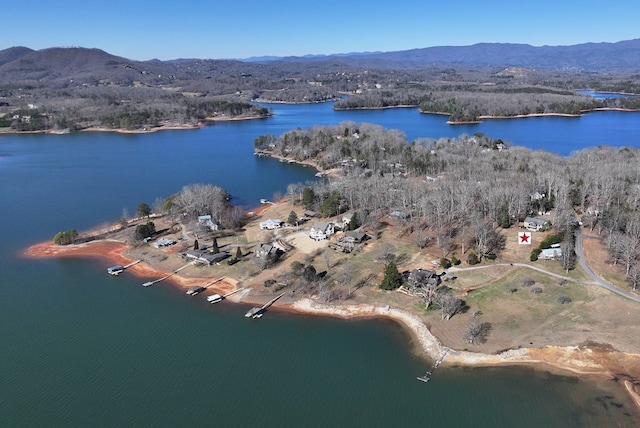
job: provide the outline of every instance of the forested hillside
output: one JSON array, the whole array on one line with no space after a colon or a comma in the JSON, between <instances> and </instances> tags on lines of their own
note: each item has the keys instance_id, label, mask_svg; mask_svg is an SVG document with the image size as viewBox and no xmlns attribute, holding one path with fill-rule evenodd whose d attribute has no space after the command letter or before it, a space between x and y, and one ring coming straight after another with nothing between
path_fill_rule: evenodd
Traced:
<instances>
[{"instance_id":1,"label":"forested hillside","mask_svg":"<svg viewBox=\"0 0 640 428\"><path fill-rule=\"evenodd\" d=\"M443 257L467 254L470 248L479 259L495 257L503 247L504 239L500 229L512 227L529 215L550 212L553 226L562 239L563 257L561 262L566 270L574 268L574 230L579 221L602 236L610 250L611 261L622 265L630 284L635 288L640 280L640 188L640 149L603 147L582 150L566 157L519 147L508 147L502 142L481 134L450 139L420 139L409 144L402 133L366 123L345 122L339 125L292 130L279 136L265 135L255 140L256 151L316 164L324 170L334 170L331 178L312 185L291 185L288 192L293 199L302 199L305 193L307 207L328 216L354 209L363 223L375 228L378 217L395 211L405 213L403 233L410 234L418 247L433 245L440 249Z\"/></svg>"},{"instance_id":2,"label":"forested hillside","mask_svg":"<svg viewBox=\"0 0 640 428\"><path fill-rule=\"evenodd\" d=\"M170 61L137 61L115 56L98 49L74 48L53 48L36 51L21 46L0 51L0 131L74 131L94 127L145 130L161 126L192 126L208 118L264 117L270 113L254 101L298 103L337 100L336 109L414 106L424 111L448 114L451 121L476 121L485 116L513 116L531 114L577 114L597 108L640 108L638 97L610 100L596 100L578 93L579 88L640 94L640 86L632 48L637 40L624 43L544 49L545 65L540 67L518 65L522 52L531 51L531 47L508 45L473 46L464 48L430 48L426 51L310 58L286 58L275 61L255 62L231 60L185 59ZM589 69L562 66L568 52L595 53ZM608 62L606 54L616 52L626 58L625 68ZM481 64L468 52L491 52ZM424 63L425 59L437 54L441 60ZM461 51L467 52L469 61L459 61ZM509 53L501 62L499 52Z\"/></svg>"}]
</instances>

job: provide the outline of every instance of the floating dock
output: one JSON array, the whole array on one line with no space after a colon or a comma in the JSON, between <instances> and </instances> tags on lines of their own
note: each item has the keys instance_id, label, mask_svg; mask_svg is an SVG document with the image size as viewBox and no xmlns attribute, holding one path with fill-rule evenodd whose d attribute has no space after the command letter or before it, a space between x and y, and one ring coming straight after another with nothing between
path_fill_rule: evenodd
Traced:
<instances>
[{"instance_id":1,"label":"floating dock","mask_svg":"<svg viewBox=\"0 0 640 428\"><path fill-rule=\"evenodd\" d=\"M195 287L190 287L186 292L187 295L191 295L194 296L206 290L206 288L202 286L193 286Z\"/></svg>"},{"instance_id":2,"label":"floating dock","mask_svg":"<svg viewBox=\"0 0 640 428\"><path fill-rule=\"evenodd\" d=\"M433 373L438 366L439 366L450 351L451 350L447 348L443 354L434 364L434 365L430 371L428 371L425 375L416 377L418 378L416 379L423 382L429 382Z\"/></svg>"},{"instance_id":3,"label":"floating dock","mask_svg":"<svg viewBox=\"0 0 640 428\"><path fill-rule=\"evenodd\" d=\"M186 292L187 295L191 295L194 296L204 291L210 286L216 283L221 281L227 277L225 276L224 276L220 278L212 281L208 283L203 286L194 286L189 288Z\"/></svg>"},{"instance_id":4,"label":"floating dock","mask_svg":"<svg viewBox=\"0 0 640 428\"><path fill-rule=\"evenodd\" d=\"M280 298L286 294L287 292L286 291L272 299L261 307L254 307L248 311L245 315L245 317L250 318L256 319L261 318L264 313L267 309L269 307L274 303Z\"/></svg>"},{"instance_id":5,"label":"floating dock","mask_svg":"<svg viewBox=\"0 0 640 428\"><path fill-rule=\"evenodd\" d=\"M141 259L130 263L124 266L118 265L111 266L107 268L107 272L113 276L117 276L125 270L130 267L136 264L141 262L142 260Z\"/></svg>"}]
</instances>

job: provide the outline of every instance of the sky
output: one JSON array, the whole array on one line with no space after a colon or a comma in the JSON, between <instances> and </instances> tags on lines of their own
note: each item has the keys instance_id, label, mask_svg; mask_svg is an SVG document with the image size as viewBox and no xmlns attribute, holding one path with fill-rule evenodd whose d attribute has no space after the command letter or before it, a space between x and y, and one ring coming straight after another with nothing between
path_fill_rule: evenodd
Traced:
<instances>
[{"instance_id":1,"label":"sky","mask_svg":"<svg viewBox=\"0 0 640 428\"><path fill-rule=\"evenodd\" d=\"M5 5L0 23L0 50L14 46L24 46L37 50L52 47L76 47L99 48L112 54L135 60L191 58L211 59L246 58L257 56L294 56L358 52L395 51L436 46L463 46L484 42L521 43L535 46L552 45L570 45L591 42L614 42L640 38L640 0L583 0L579 1L539 0L532 2L494 0L487 2L472 0L433 1L327 0L308 2L301 0L172 0L108 0L29 0Z\"/></svg>"}]
</instances>

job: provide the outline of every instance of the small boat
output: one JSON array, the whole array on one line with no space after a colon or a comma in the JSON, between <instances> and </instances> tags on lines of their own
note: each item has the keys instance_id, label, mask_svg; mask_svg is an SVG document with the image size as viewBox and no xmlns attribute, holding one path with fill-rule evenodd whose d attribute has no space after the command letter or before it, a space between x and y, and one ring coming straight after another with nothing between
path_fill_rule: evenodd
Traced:
<instances>
[{"instance_id":1,"label":"small boat","mask_svg":"<svg viewBox=\"0 0 640 428\"><path fill-rule=\"evenodd\" d=\"M260 198L260 203L263 204L267 204L271 202L267 199L263 198L261 200Z\"/></svg>"}]
</instances>

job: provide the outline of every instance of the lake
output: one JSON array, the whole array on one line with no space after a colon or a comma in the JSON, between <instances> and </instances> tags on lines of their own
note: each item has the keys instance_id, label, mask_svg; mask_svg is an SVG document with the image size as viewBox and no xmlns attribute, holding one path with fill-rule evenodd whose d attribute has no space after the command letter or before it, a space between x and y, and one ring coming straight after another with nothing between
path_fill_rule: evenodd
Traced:
<instances>
[{"instance_id":1,"label":"lake","mask_svg":"<svg viewBox=\"0 0 640 428\"><path fill-rule=\"evenodd\" d=\"M285 192L288 183L316 180L313 169L253 156L253 140L261 134L279 134L292 128L352 121L374 123L404 131L408 139L450 137L478 132L519 145L565 154L584 147L600 144L640 146L640 114L603 111L578 118L549 117L490 121L475 125L449 126L445 117L421 114L412 109L335 112L330 103L299 106L270 104L277 116L263 120L217 123L194 131L167 131L150 134L5 135L0 137L0 232L0 341L2 345L0 379L0 426L275 426L417 426L446 424L452 426L521 427L636 426L631 403L617 384L520 368L440 368L428 385L415 380L430 364L413 356L409 335L397 324L384 320L347 321L273 312L256 323L243 318L247 307L223 303L212 307L202 299L189 297L167 284L143 289L140 279L124 274L116 278L106 274L106 261L90 259L26 259L20 255L28 245L52 238L57 231L73 228L81 230L118 219L125 210L132 215L138 202L152 203L192 183L213 183L230 191L235 202L250 208L277 192Z\"/></svg>"}]
</instances>

